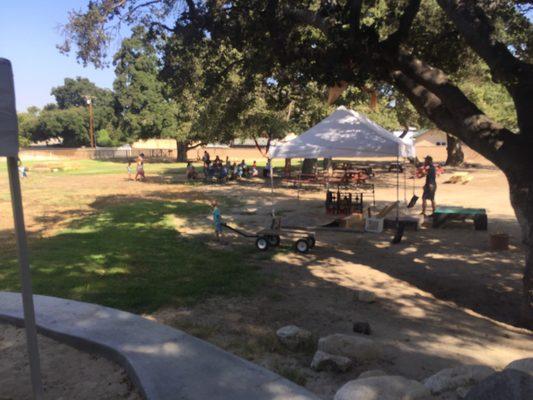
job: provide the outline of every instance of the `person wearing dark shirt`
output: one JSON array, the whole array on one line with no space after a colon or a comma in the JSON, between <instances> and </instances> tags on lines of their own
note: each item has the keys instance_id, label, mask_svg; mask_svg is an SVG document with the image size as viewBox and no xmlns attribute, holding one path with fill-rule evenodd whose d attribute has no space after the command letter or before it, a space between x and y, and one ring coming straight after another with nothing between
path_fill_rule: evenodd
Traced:
<instances>
[{"instance_id":1,"label":"person wearing dark shirt","mask_svg":"<svg viewBox=\"0 0 533 400\"><path fill-rule=\"evenodd\" d=\"M436 170L431 156L426 156L424 163L425 169L425 175L426 179L425 184L423 188L423 193L422 200L423 198L422 207L422 214L425 215L426 213L426 206L427 200L431 200L432 210L434 214L436 208L435 201L435 195L437 186L436 183Z\"/></svg>"}]
</instances>

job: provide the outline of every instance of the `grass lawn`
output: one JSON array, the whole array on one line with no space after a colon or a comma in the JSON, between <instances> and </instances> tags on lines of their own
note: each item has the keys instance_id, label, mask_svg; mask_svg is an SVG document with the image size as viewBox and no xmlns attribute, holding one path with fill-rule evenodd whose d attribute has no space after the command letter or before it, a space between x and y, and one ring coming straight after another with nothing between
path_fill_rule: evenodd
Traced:
<instances>
[{"instance_id":1,"label":"grass lawn","mask_svg":"<svg viewBox=\"0 0 533 400\"><path fill-rule=\"evenodd\" d=\"M172 221L174 216L185 218L205 217L209 210L205 204L181 201L160 201L142 200L131 203L103 207L98 214L70 221L68 228L52 236L31 241L31 262L33 273L34 293L92 302L135 312L148 312L168 304L187 304L212 295L244 295L252 293L261 281L259 271L241 260L247 260L247 248L237 251L218 250L209 247L203 240L183 238L174 227ZM19 279L17 262L14 252L10 254L3 252L0 256L0 290L19 291Z\"/></svg>"}]
</instances>

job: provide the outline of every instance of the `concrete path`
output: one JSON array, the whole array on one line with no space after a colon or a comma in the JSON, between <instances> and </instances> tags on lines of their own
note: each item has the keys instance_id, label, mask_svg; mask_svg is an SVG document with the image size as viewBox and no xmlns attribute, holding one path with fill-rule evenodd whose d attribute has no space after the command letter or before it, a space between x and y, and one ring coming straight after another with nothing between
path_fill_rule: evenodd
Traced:
<instances>
[{"instance_id":1,"label":"concrete path","mask_svg":"<svg viewBox=\"0 0 533 400\"><path fill-rule=\"evenodd\" d=\"M274 373L222 350L208 343L172 328L130 313L96 305L58 298L34 295L38 332L87 351L96 352L117 362L125 368L144 396L150 400L296 400L319 400L314 394ZM0 319L21 326L23 319L21 297L19 293L0 292Z\"/></svg>"}]
</instances>

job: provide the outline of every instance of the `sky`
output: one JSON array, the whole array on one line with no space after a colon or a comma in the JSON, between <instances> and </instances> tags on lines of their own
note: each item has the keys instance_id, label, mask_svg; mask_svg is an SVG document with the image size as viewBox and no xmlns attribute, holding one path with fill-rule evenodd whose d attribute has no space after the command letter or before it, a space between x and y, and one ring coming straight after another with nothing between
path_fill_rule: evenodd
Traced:
<instances>
[{"instance_id":1,"label":"sky","mask_svg":"<svg viewBox=\"0 0 533 400\"><path fill-rule=\"evenodd\" d=\"M97 85L101 87L111 88L114 77L113 68L98 70L93 67L85 67L77 62L74 55L67 56L60 54L55 46L63 41L59 26L67 22L68 10L85 8L88 0L0 0L0 57L9 59L12 63L14 76L17 106L17 111L25 111L28 107L33 105L41 107L48 103L53 102L54 98L50 94L51 88L62 84L65 77L74 77L78 76L87 77ZM112 55L119 47L119 38L108 53Z\"/></svg>"}]
</instances>

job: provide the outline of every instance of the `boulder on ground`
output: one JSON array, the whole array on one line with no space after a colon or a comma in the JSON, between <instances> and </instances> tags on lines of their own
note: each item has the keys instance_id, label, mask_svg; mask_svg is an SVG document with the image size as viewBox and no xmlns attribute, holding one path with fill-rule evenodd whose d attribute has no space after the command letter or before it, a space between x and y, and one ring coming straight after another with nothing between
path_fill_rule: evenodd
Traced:
<instances>
[{"instance_id":1,"label":"boulder on ground","mask_svg":"<svg viewBox=\"0 0 533 400\"><path fill-rule=\"evenodd\" d=\"M371 334L371 328L369 323L367 322L354 322L353 325L353 332L362 334L369 335Z\"/></svg>"},{"instance_id":2,"label":"boulder on ground","mask_svg":"<svg viewBox=\"0 0 533 400\"><path fill-rule=\"evenodd\" d=\"M521 371L527 373L532 376L533 376L533 358L525 358L523 359L519 359L512 362L505 367L505 369L513 369Z\"/></svg>"},{"instance_id":3,"label":"boulder on ground","mask_svg":"<svg viewBox=\"0 0 533 400\"><path fill-rule=\"evenodd\" d=\"M329 354L322 351L318 350L315 354L311 363L311 368L317 371L329 370L339 372L345 372L349 370L353 365L353 361L349 358L342 356Z\"/></svg>"},{"instance_id":4,"label":"boulder on ground","mask_svg":"<svg viewBox=\"0 0 533 400\"><path fill-rule=\"evenodd\" d=\"M277 330L276 334L280 342L286 347L291 350L297 350L309 348L313 345L313 337L312 333L304 329L298 327L294 325L289 325L281 328Z\"/></svg>"},{"instance_id":5,"label":"boulder on ground","mask_svg":"<svg viewBox=\"0 0 533 400\"><path fill-rule=\"evenodd\" d=\"M361 336L341 334L333 334L328 336L320 338L318 344L318 350L335 355L339 355L350 358L359 362L372 361L380 356L380 347L371 339Z\"/></svg>"},{"instance_id":6,"label":"boulder on ground","mask_svg":"<svg viewBox=\"0 0 533 400\"><path fill-rule=\"evenodd\" d=\"M361 302L370 303L374 302L376 301L376 297L375 293L370 291L364 290L360 290L356 292L355 292L354 296L355 300L357 300Z\"/></svg>"},{"instance_id":7,"label":"boulder on ground","mask_svg":"<svg viewBox=\"0 0 533 400\"><path fill-rule=\"evenodd\" d=\"M451 368L443 369L425 380L424 385L430 390L432 394L439 394L446 391L455 390L460 387L467 387L477 383L495 372L495 370L489 367L481 365L468 365Z\"/></svg>"},{"instance_id":8,"label":"boulder on ground","mask_svg":"<svg viewBox=\"0 0 533 400\"><path fill-rule=\"evenodd\" d=\"M533 397L533 377L525 372L513 369L507 369L493 374L480 382L471 389L464 400L531 400Z\"/></svg>"},{"instance_id":9,"label":"boulder on ground","mask_svg":"<svg viewBox=\"0 0 533 400\"><path fill-rule=\"evenodd\" d=\"M429 390L419 382L405 378L401 376L380 376L354 380L350 381L340 388L335 395L334 400L415 400L427 398L429 395Z\"/></svg>"},{"instance_id":10,"label":"boulder on ground","mask_svg":"<svg viewBox=\"0 0 533 400\"><path fill-rule=\"evenodd\" d=\"M357 379L362 379L372 377L382 376L386 376L388 374L384 371L379 369L374 369L376 370L369 370L364 372L359 375Z\"/></svg>"}]
</instances>

